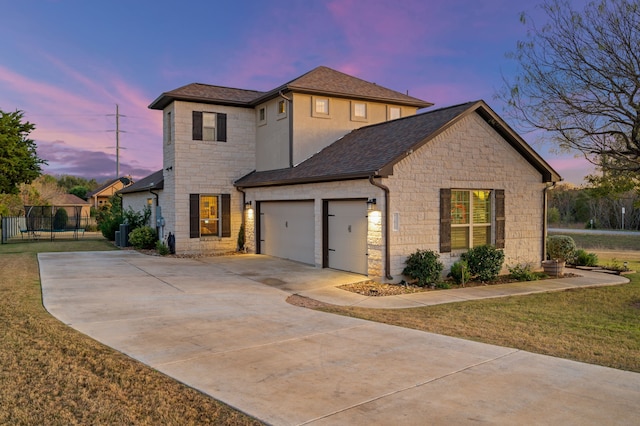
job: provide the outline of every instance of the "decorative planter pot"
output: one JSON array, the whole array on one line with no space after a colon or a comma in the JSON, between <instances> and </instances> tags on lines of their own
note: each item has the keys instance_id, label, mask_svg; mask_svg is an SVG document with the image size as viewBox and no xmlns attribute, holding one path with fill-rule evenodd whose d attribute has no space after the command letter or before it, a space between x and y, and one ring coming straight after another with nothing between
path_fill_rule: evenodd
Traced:
<instances>
[{"instance_id":1,"label":"decorative planter pot","mask_svg":"<svg viewBox=\"0 0 640 426\"><path fill-rule=\"evenodd\" d=\"M565 261L552 260L548 260L542 262L543 269L546 274L553 277L561 277L564 275Z\"/></svg>"}]
</instances>

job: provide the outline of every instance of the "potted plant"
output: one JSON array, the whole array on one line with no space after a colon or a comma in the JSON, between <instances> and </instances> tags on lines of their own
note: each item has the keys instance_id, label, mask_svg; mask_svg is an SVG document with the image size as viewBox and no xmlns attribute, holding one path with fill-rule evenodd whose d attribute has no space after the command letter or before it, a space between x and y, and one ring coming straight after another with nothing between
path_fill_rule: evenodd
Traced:
<instances>
[{"instance_id":1,"label":"potted plant","mask_svg":"<svg viewBox=\"0 0 640 426\"><path fill-rule=\"evenodd\" d=\"M543 264L544 271L549 275L558 277L564 275L564 268L567 261L572 261L575 255L576 247L575 242L571 237L563 235L556 235L552 236L549 236L546 243L548 260L544 261Z\"/></svg>"}]
</instances>

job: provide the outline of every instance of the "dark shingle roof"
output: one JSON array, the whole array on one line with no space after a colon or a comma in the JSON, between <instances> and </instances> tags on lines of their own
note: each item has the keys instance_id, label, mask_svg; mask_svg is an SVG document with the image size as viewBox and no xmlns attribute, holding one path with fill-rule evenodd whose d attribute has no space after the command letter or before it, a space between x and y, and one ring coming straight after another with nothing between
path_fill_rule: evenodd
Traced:
<instances>
[{"instance_id":1,"label":"dark shingle roof","mask_svg":"<svg viewBox=\"0 0 640 426\"><path fill-rule=\"evenodd\" d=\"M122 194L140 192L145 192L151 189L157 190L158 189L163 189L164 185L163 170L159 170L127 187L120 190L117 194ZM150 186L153 182L153 187Z\"/></svg>"},{"instance_id":2,"label":"dark shingle roof","mask_svg":"<svg viewBox=\"0 0 640 426\"><path fill-rule=\"evenodd\" d=\"M305 74L277 88L266 93L253 102L258 103L275 96L280 92L288 91L321 94L331 96L373 100L413 106L421 108L432 106L433 104L417 98L407 95L323 66L319 66Z\"/></svg>"},{"instance_id":3,"label":"dark shingle roof","mask_svg":"<svg viewBox=\"0 0 640 426\"><path fill-rule=\"evenodd\" d=\"M353 131L295 167L284 169L254 172L236 181L235 185L239 187L252 187L365 178L372 176L386 177L392 173L393 165L423 145L463 116L476 111L495 128L522 155L542 173L545 181L560 180L559 175L520 138L494 114L484 102L478 101L436 110L362 128Z\"/></svg>"},{"instance_id":4,"label":"dark shingle roof","mask_svg":"<svg viewBox=\"0 0 640 426\"><path fill-rule=\"evenodd\" d=\"M175 100L179 100L206 103L219 104L237 106L250 107L250 102L263 94L263 92L218 86L196 83L192 83L162 94L148 107L152 109L162 109Z\"/></svg>"},{"instance_id":5,"label":"dark shingle roof","mask_svg":"<svg viewBox=\"0 0 640 426\"><path fill-rule=\"evenodd\" d=\"M89 202L84 200L73 194L59 194L54 196L49 200L53 205L58 206L66 206L85 205L89 205Z\"/></svg>"},{"instance_id":6,"label":"dark shingle roof","mask_svg":"<svg viewBox=\"0 0 640 426\"><path fill-rule=\"evenodd\" d=\"M278 96L280 92L299 92L321 94L329 96L346 97L392 103L423 108L434 104L422 100L363 80L326 67L320 66L299 77L272 90L265 92L194 83L164 93L151 103L149 109L162 109L175 100L245 107L250 108L271 98Z\"/></svg>"},{"instance_id":7,"label":"dark shingle roof","mask_svg":"<svg viewBox=\"0 0 640 426\"><path fill-rule=\"evenodd\" d=\"M94 195L99 193L108 188L119 180L119 178L115 178L107 181L94 190L88 193L86 197L93 197Z\"/></svg>"}]
</instances>

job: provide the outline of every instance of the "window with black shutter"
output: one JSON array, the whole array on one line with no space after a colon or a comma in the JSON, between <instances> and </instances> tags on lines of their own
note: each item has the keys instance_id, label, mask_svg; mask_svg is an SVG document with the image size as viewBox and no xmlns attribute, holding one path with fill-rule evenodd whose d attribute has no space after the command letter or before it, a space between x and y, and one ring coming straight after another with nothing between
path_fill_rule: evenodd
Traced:
<instances>
[{"instance_id":1,"label":"window with black shutter","mask_svg":"<svg viewBox=\"0 0 640 426\"><path fill-rule=\"evenodd\" d=\"M212 141L227 142L227 114L219 113L196 111L192 111L192 140Z\"/></svg>"},{"instance_id":2,"label":"window with black shutter","mask_svg":"<svg viewBox=\"0 0 640 426\"><path fill-rule=\"evenodd\" d=\"M221 194L217 195L205 194L190 194L189 199L190 223L190 238L197 238L210 236L231 237L231 229L230 194Z\"/></svg>"}]
</instances>

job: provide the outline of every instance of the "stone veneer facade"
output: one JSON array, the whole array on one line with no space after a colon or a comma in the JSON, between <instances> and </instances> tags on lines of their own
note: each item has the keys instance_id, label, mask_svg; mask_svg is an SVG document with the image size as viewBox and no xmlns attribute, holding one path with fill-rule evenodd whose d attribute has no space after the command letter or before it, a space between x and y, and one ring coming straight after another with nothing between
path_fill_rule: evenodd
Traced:
<instances>
[{"instance_id":1,"label":"stone veneer facade","mask_svg":"<svg viewBox=\"0 0 640 426\"><path fill-rule=\"evenodd\" d=\"M255 166L256 123L254 109L176 101L165 108L164 112L165 134L163 146L163 159L164 179L163 204L168 207L162 211L165 218L165 235L171 232L175 235L176 251L180 253L194 254L203 253L223 253L233 251L237 248L237 239L242 221L243 203L242 194L234 187L233 182L252 171ZM231 236L227 238L215 237L190 238L189 225L189 194L231 194ZM220 113L227 114L227 142L197 141L192 139L192 111Z\"/></svg>"},{"instance_id":2,"label":"stone veneer facade","mask_svg":"<svg viewBox=\"0 0 640 426\"><path fill-rule=\"evenodd\" d=\"M439 194L441 188L505 190L505 266L524 262L539 266L543 251L544 188L541 174L476 113L466 116L395 165L392 177L376 180L390 188L390 274L395 282L400 280L405 258L419 248L439 251ZM384 191L365 180L354 180L246 189L247 200L258 201L315 200L315 265L322 266L322 201L328 199L377 198L376 210L369 213L368 253L370 277L384 280L384 242L383 237ZM247 250L255 252L255 220L253 210L246 212ZM442 253L440 259L445 264L445 274L454 262L459 259L461 252ZM393 214L398 218L398 230L393 229Z\"/></svg>"}]
</instances>

